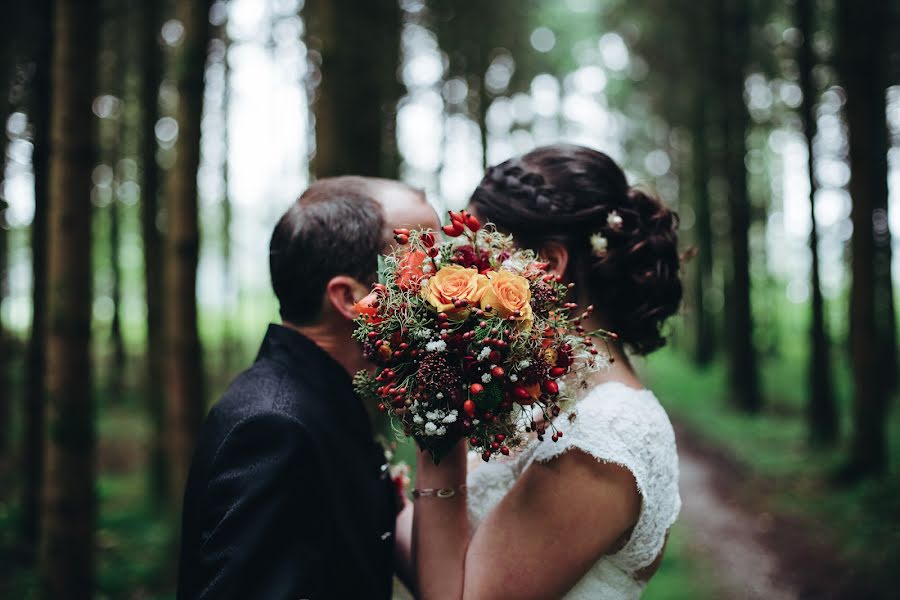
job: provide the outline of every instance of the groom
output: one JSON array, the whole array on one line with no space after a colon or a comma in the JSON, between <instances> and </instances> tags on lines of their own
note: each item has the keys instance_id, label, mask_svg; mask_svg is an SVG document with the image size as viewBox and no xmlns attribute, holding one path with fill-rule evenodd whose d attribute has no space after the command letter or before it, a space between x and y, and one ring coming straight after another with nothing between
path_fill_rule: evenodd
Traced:
<instances>
[{"instance_id":1,"label":"groom","mask_svg":"<svg viewBox=\"0 0 900 600\"><path fill-rule=\"evenodd\" d=\"M340 177L316 181L281 218L270 241L271 282L280 304L281 325L270 325L255 363L235 380L210 412L198 438L184 499L178 597L182 599L252 599L391 598L397 501L382 448L374 441L369 415L352 390L351 376L367 366L352 335L355 302L366 295L376 276L377 256L389 248L393 228L439 227L437 217L420 192L398 182L358 177Z\"/></svg>"}]
</instances>

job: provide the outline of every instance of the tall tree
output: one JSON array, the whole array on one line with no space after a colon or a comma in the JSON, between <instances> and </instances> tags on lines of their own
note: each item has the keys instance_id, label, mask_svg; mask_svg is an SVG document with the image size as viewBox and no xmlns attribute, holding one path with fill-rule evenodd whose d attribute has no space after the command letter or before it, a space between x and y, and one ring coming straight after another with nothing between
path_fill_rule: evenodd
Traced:
<instances>
[{"instance_id":1,"label":"tall tree","mask_svg":"<svg viewBox=\"0 0 900 600\"><path fill-rule=\"evenodd\" d=\"M223 296L226 300L225 311L225 321L223 325L223 362L226 369L230 368L234 353L235 341L233 328L235 307L231 303L235 288L234 281L235 273L232 252L232 232L233 212L229 188L229 148L230 138L228 134L228 124L230 101L230 70L228 62L228 48L230 43L227 33L225 23L218 30L224 46L222 59L224 80L223 87L222 110L224 123L223 132L222 199L222 228L220 233L222 240L223 278Z\"/></svg>"},{"instance_id":2,"label":"tall tree","mask_svg":"<svg viewBox=\"0 0 900 600\"><path fill-rule=\"evenodd\" d=\"M176 114L179 130L176 146L176 162L169 172L167 195L167 234L165 238L164 309L166 395L167 407L166 427L167 437L170 499L173 506L179 505L193 450L194 439L205 412L202 352L198 330L196 296L196 281L199 247L197 174L200 160L200 127L203 109L204 80L211 29L209 21L210 1L178 0L176 16L184 28L183 42L175 51L174 62L179 96Z\"/></svg>"},{"instance_id":3,"label":"tall tree","mask_svg":"<svg viewBox=\"0 0 900 600\"><path fill-rule=\"evenodd\" d=\"M697 246L698 260L694 275L694 361L702 367L711 363L715 350L715 334L713 318L706 301L707 295L713 284L713 251L709 186L710 168L709 127L709 97L710 91L706 76L710 66L709 51L710 43L709 36L711 15L708 1L699 0L693 4L693 22L699 25L687 41L691 48L694 66L684 71L697 74L691 87L694 91L693 107L690 111L692 188L695 219L694 233Z\"/></svg>"},{"instance_id":4,"label":"tall tree","mask_svg":"<svg viewBox=\"0 0 900 600\"><path fill-rule=\"evenodd\" d=\"M889 234L887 230L887 137L885 83L889 16L889 3L839 0L837 13L838 41L837 65L840 79L846 93L845 115L848 128L848 145L851 174L849 189L852 200L851 218L853 225L851 242L853 279L851 288L850 343L854 376L853 431L849 474L858 476L883 473L886 467L886 448L885 413L892 375L886 368L885 355L894 332L886 331L893 323L890 291L884 289L882 269L889 268ZM886 251L880 248L886 241L888 245Z\"/></svg>"},{"instance_id":5,"label":"tall tree","mask_svg":"<svg viewBox=\"0 0 900 600\"><path fill-rule=\"evenodd\" d=\"M37 547L40 536L40 502L42 491L44 456L44 415L45 409L44 380L46 368L47 308L47 250L49 194L49 166L52 86L51 81L51 64L56 42L53 32L55 22L53 4L50 0L38 0L34 5L37 15L36 61L30 101L33 127L33 143L32 166L34 178L34 212L31 229L32 273L32 300L33 318L27 352L25 380L24 414L22 525L22 538L29 551Z\"/></svg>"},{"instance_id":6,"label":"tall tree","mask_svg":"<svg viewBox=\"0 0 900 600\"><path fill-rule=\"evenodd\" d=\"M93 585L95 443L94 408L91 396L90 332L91 328L91 178L95 158L94 131L91 107L95 95L99 1L56 0L54 20L53 87L51 133L48 250L48 302L47 361L45 388L47 403L47 432L40 572L45 598L91 598Z\"/></svg>"},{"instance_id":7,"label":"tall tree","mask_svg":"<svg viewBox=\"0 0 900 600\"><path fill-rule=\"evenodd\" d=\"M158 144L154 128L159 118L159 92L163 70L163 58L160 32L162 21L160 2L140 2L143 25L140 29L142 73L141 92L141 157L139 162L141 170L141 226L143 249L146 314L146 382L147 406L152 424L150 448L150 487L154 498L158 501L166 497L167 482L164 435L165 430L163 377L162 294L163 285L162 240L158 226L160 169L157 160Z\"/></svg>"},{"instance_id":8,"label":"tall tree","mask_svg":"<svg viewBox=\"0 0 900 600\"><path fill-rule=\"evenodd\" d=\"M398 172L399 160L394 127L396 110L402 89L398 80L401 13L397 0L374 2L367 0L307 0L303 10L310 47L321 55L320 76L312 107L315 119L316 147L311 166L316 177L350 174L396 178Z\"/></svg>"},{"instance_id":9,"label":"tall tree","mask_svg":"<svg viewBox=\"0 0 900 600\"><path fill-rule=\"evenodd\" d=\"M809 195L811 226L809 241L811 256L811 294L812 298L810 334L809 395L807 402L807 412L810 440L815 444L830 444L836 441L838 431L837 414L831 377L830 342L825 321L824 304L820 281L818 244L819 240L815 209L816 179L813 141L816 134L815 104L816 90L813 78L815 59L812 41L814 32L813 11L813 0L797 0L795 6L796 25L802 37L797 57L802 98L800 109L801 122L808 152Z\"/></svg>"},{"instance_id":10,"label":"tall tree","mask_svg":"<svg viewBox=\"0 0 900 600\"><path fill-rule=\"evenodd\" d=\"M9 248L7 213L8 204L4 194L4 186L7 158L7 148L9 140L6 130L8 120L13 110L13 77L18 61L15 50L17 40L14 34L11 15L7 15L7 19L0 30L3 36L0 42L0 104L0 176L0 304L7 296L9 291L8 284L8 274ZM0 455L8 450L10 433L10 416L12 412L12 392L8 377L12 355L9 334L0 318Z\"/></svg>"},{"instance_id":11,"label":"tall tree","mask_svg":"<svg viewBox=\"0 0 900 600\"><path fill-rule=\"evenodd\" d=\"M487 167L487 135L486 116L490 101L485 84L485 75L491 59L491 53L500 41L496 36L499 30L495 12L505 4L501 1L485 3L474 0L450 1L432 0L431 4L434 17L434 27L439 45L447 56L446 79L456 78L465 82L467 92L462 104L463 112L470 115L479 127L483 166ZM453 106L448 106L448 113L458 112Z\"/></svg>"},{"instance_id":12,"label":"tall tree","mask_svg":"<svg viewBox=\"0 0 900 600\"><path fill-rule=\"evenodd\" d=\"M104 9L100 76L102 92L116 98L123 108L105 117L100 125L100 150L102 163L110 169L109 192L107 211L110 284L110 291L113 311L110 328L110 339L112 351L110 374L110 380L115 391L113 398L122 398L120 393L125 366L125 351L121 323L121 297L122 279L120 253L121 249L121 217L119 195L121 181L119 163L123 157L124 97L127 62L127 12L119 0L105 0Z\"/></svg>"},{"instance_id":13,"label":"tall tree","mask_svg":"<svg viewBox=\"0 0 900 600\"><path fill-rule=\"evenodd\" d=\"M747 151L746 140L749 122L748 110L744 100L744 79L749 57L749 32L750 26L748 8L742 0L724 0L719 5L722 12L719 58L722 100L722 133L724 140L724 172L728 187L727 197L730 216L731 277L726 298L729 311L728 327L731 344L729 356L731 394L740 410L752 413L759 411L762 403L759 388L756 350L753 341L753 322L751 302L750 255L749 249L750 201L745 160Z\"/></svg>"}]
</instances>

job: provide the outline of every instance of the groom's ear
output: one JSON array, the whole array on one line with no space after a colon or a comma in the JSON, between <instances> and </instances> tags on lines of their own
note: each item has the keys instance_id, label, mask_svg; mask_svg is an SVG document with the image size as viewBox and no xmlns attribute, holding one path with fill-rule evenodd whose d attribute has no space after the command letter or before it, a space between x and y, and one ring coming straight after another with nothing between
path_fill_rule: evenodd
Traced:
<instances>
[{"instance_id":1,"label":"groom's ear","mask_svg":"<svg viewBox=\"0 0 900 600\"><path fill-rule=\"evenodd\" d=\"M369 292L368 288L350 276L343 275L339 275L330 279L326 285L325 296L326 300L338 314L351 321L358 317L358 312L353 308L357 301Z\"/></svg>"},{"instance_id":2,"label":"groom's ear","mask_svg":"<svg viewBox=\"0 0 900 600\"><path fill-rule=\"evenodd\" d=\"M548 264L547 271L556 275L565 276L569 260L569 253L565 245L555 242L548 242L542 246L539 254Z\"/></svg>"}]
</instances>

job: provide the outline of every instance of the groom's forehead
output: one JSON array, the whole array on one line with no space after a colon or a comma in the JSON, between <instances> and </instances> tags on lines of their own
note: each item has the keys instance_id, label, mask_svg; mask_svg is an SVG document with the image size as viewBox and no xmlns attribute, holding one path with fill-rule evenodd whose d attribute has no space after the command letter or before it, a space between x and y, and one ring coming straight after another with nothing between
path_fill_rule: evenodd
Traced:
<instances>
[{"instance_id":1,"label":"groom's forehead","mask_svg":"<svg viewBox=\"0 0 900 600\"><path fill-rule=\"evenodd\" d=\"M421 192L411 190L403 194L392 195L379 199L384 215L385 226L391 232L397 228L420 229L428 228L438 229L440 225L436 211Z\"/></svg>"}]
</instances>

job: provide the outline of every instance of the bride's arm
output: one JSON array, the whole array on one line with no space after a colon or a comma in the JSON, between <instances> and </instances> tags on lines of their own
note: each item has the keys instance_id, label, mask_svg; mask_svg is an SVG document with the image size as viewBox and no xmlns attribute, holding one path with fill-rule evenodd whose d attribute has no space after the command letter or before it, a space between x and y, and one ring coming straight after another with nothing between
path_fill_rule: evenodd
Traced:
<instances>
[{"instance_id":1,"label":"bride's arm","mask_svg":"<svg viewBox=\"0 0 900 600\"><path fill-rule=\"evenodd\" d=\"M416 499L413 520L413 555L419 598L428 600L439 598L462 598L465 557L470 535L465 494L459 493L450 498L424 496ZM439 465L434 465L429 454L417 449L416 489L457 488L466 482L466 441L460 441L443 459Z\"/></svg>"},{"instance_id":2,"label":"bride's arm","mask_svg":"<svg viewBox=\"0 0 900 600\"><path fill-rule=\"evenodd\" d=\"M626 468L610 463L604 463L579 450L573 449L545 463L537 462L528 467L510 491L473 534L470 529L464 495L451 498L421 497L415 503L413 534L413 553L420 595L423 599L515 598L519 599L561 597L636 523L640 511L641 499L632 475ZM427 455L419 454L417 461L417 488L455 487L465 482L465 445L461 444L436 467Z\"/></svg>"}]
</instances>

